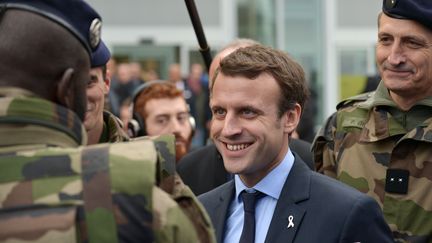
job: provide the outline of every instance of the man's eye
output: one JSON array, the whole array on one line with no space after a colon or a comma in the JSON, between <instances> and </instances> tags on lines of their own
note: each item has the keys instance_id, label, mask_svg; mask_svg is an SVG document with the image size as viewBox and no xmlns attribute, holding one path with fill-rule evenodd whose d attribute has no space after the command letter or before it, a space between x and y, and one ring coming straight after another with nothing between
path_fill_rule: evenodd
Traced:
<instances>
[{"instance_id":1,"label":"man's eye","mask_svg":"<svg viewBox=\"0 0 432 243\"><path fill-rule=\"evenodd\" d=\"M390 45L391 43L391 38L387 37L380 37L378 41L379 41L380 44L385 45Z\"/></svg>"},{"instance_id":2,"label":"man's eye","mask_svg":"<svg viewBox=\"0 0 432 243\"><path fill-rule=\"evenodd\" d=\"M254 118L257 114L258 113L251 109L245 109L241 111L242 116L246 118Z\"/></svg>"},{"instance_id":3,"label":"man's eye","mask_svg":"<svg viewBox=\"0 0 432 243\"><path fill-rule=\"evenodd\" d=\"M180 123L182 123L188 120L189 116L188 114L182 114L177 117L177 118Z\"/></svg>"},{"instance_id":4,"label":"man's eye","mask_svg":"<svg viewBox=\"0 0 432 243\"><path fill-rule=\"evenodd\" d=\"M91 77L89 81L88 79L87 86L91 86L97 82L97 79L92 78Z\"/></svg>"},{"instance_id":5,"label":"man's eye","mask_svg":"<svg viewBox=\"0 0 432 243\"><path fill-rule=\"evenodd\" d=\"M218 116L219 117L225 115L225 111L222 109L213 109L212 113L213 113L214 116Z\"/></svg>"},{"instance_id":6,"label":"man's eye","mask_svg":"<svg viewBox=\"0 0 432 243\"><path fill-rule=\"evenodd\" d=\"M163 125L167 124L168 120L169 119L163 118L159 118L156 120L157 124Z\"/></svg>"},{"instance_id":7,"label":"man's eye","mask_svg":"<svg viewBox=\"0 0 432 243\"><path fill-rule=\"evenodd\" d=\"M408 40L407 45L409 48L417 49L423 47L423 44L415 41L409 41Z\"/></svg>"}]
</instances>

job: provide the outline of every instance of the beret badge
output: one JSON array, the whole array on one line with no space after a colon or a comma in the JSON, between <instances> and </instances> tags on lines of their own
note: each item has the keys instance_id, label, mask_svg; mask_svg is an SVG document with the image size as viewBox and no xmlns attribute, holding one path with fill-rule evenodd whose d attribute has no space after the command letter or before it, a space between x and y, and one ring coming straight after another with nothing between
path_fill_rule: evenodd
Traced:
<instances>
[{"instance_id":1,"label":"beret badge","mask_svg":"<svg viewBox=\"0 0 432 243\"><path fill-rule=\"evenodd\" d=\"M385 0L385 7L388 9L394 8L398 1L399 0Z\"/></svg>"},{"instance_id":2,"label":"beret badge","mask_svg":"<svg viewBox=\"0 0 432 243\"><path fill-rule=\"evenodd\" d=\"M99 44L101 40L101 34L102 22L99 18L95 18L92 22L90 26L89 33L89 38L90 44L93 49L97 47Z\"/></svg>"}]
</instances>

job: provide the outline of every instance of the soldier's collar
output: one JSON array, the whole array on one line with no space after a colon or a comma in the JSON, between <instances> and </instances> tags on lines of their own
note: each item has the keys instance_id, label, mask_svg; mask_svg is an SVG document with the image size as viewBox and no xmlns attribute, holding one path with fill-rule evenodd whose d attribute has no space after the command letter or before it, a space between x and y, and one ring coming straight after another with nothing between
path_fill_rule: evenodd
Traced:
<instances>
[{"instance_id":1,"label":"soldier's collar","mask_svg":"<svg viewBox=\"0 0 432 243\"><path fill-rule=\"evenodd\" d=\"M364 104L365 108L369 108L379 106L386 106L397 107L397 106L393 101L388 92L388 89L384 86L383 81L381 81L369 101Z\"/></svg>"},{"instance_id":2,"label":"soldier's collar","mask_svg":"<svg viewBox=\"0 0 432 243\"><path fill-rule=\"evenodd\" d=\"M37 97L37 95L30 91L25 89L9 86L11 87L1 87L0 90L0 97Z\"/></svg>"},{"instance_id":3,"label":"soldier's collar","mask_svg":"<svg viewBox=\"0 0 432 243\"><path fill-rule=\"evenodd\" d=\"M384 106L396 107L398 110L399 108L395 102L394 102L389 93L389 90L384 86L383 81L381 81L378 86L370 102L370 103L369 107ZM413 107L416 106L425 106L432 107L432 97L428 97L426 98L421 100L416 103Z\"/></svg>"},{"instance_id":4,"label":"soldier's collar","mask_svg":"<svg viewBox=\"0 0 432 243\"><path fill-rule=\"evenodd\" d=\"M85 129L79 117L72 111L67 108L51 102L47 100L35 97L28 97L18 90L12 90L12 94L7 94L2 87L0 97L0 123L7 124L30 124L49 128L66 134L74 140L80 145L84 145L87 141L87 137Z\"/></svg>"}]
</instances>

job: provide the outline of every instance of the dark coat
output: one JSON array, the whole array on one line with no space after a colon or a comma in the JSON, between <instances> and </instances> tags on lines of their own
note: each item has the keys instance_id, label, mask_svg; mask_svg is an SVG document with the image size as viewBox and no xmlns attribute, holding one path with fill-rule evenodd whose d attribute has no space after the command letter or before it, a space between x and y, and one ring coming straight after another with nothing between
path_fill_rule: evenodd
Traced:
<instances>
[{"instance_id":1,"label":"dark coat","mask_svg":"<svg viewBox=\"0 0 432 243\"><path fill-rule=\"evenodd\" d=\"M297 156L287 179L284 185L273 215L266 237L265 243L316 242L336 243L343 242L378 242L382 243L393 242L390 230L385 222L380 208L374 199L346 185L331 178L314 172L307 168L302 160ZM234 179L198 197L208 212L216 232L217 242L223 241L225 223L229 206L235 193ZM293 219L294 227L287 227L289 217Z\"/></svg>"}]
</instances>

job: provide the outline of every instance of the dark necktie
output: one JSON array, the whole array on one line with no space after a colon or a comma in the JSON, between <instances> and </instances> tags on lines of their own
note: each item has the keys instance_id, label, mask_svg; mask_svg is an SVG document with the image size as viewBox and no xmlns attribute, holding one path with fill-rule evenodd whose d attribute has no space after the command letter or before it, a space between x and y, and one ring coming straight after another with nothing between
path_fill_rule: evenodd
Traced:
<instances>
[{"instance_id":1,"label":"dark necktie","mask_svg":"<svg viewBox=\"0 0 432 243\"><path fill-rule=\"evenodd\" d=\"M253 243L255 239L255 204L258 199L264 196L264 194L258 191L257 191L253 193L247 193L246 191L242 191L241 196L243 201L244 213L244 223L242 232L239 243Z\"/></svg>"}]
</instances>

